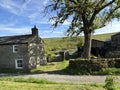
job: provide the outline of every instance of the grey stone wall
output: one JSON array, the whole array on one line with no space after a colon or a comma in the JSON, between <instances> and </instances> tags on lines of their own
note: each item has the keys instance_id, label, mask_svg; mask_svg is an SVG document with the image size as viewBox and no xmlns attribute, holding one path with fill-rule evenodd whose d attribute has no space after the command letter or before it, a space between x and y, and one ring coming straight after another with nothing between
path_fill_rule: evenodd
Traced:
<instances>
[{"instance_id":1,"label":"grey stone wall","mask_svg":"<svg viewBox=\"0 0 120 90\"><path fill-rule=\"evenodd\" d=\"M44 64L44 47L42 42L38 42L40 43L29 43L28 48L29 55L28 53L29 61L29 68L31 69L36 67L36 65Z\"/></svg>"},{"instance_id":2,"label":"grey stone wall","mask_svg":"<svg viewBox=\"0 0 120 90\"><path fill-rule=\"evenodd\" d=\"M30 43L28 46L28 51L29 63L29 69L35 68L37 64L37 56L36 49L37 51L36 43Z\"/></svg>"},{"instance_id":3,"label":"grey stone wall","mask_svg":"<svg viewBox=\"0 0 120 90\"><path fill-rule=\"evenodd\" d=\"M95 47L100 48L104 47L104 42L102 41L92 39L92 48L97 48Z\"/></svg>"},{"instance_id":4,"label":"grey stone wall","mask_svg":"<svg viewBox=\"0 0 120 90\"><path fill-rule=\"evenodd\" d=\"M42 41L40 41L38 45L37 43L37 64L39 65L47 63L46 62L44 58L44 45Z\"/></svg>"},{"instance_id":5,"label":"grey stone wall","mask_svg":"<svg viewBox=\"0 0 120 90\"><path fill-rule=\"evenodd\" d=\"M120 35L114 35L116 36L112 36L111 39L111 45L115 47L117 46L117 48L119 44L120 46Z\"/></svg>"},{"instance_id":6,"label":"grey stone wall","mask_svg":"<svg viewBox=\"0 0 120 90\"><path fill-rule=\"evenodd\" d=\"M13 53L13 45L0 45L0 69L16 69L15 62L16 59L23 59L23 69L28 69L28 47L27 46L29 45L25 44L16 44L14 45L18 45L18 51L15 53Z\"/></svg>"}]
</instances>

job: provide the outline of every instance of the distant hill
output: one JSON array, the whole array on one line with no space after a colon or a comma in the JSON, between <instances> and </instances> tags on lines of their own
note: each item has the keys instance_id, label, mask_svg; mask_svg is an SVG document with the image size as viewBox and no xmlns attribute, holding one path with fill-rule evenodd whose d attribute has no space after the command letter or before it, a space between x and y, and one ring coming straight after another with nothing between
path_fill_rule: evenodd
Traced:
<instances>
[{"instance_id":1,"label":"distant hill","mask_svg":"<svg viewBox=\"0 0 120 90\"><path fill-rule=\"evenodd\" d=\"M109 33L105 34L101 34L93 35L93 37L91 38L99 40L104 41L110 40L112 35L117 34L115 33Z\"/></svg>"},{"instance_id":2,"label":"distant hill","mask_svg":"<svg viewBox=\"0 0 120 90\"><path fill-rule=\"evenodd\" d=\"M45 44L45 50L54 50L69 49L75 49L78 42L82 41L83 40L83 36L79 36L81 37L70 37L72 38L68 37L56 38L45 38L43 39ZM103 34L93 35L93 37L91 38L99 40L104 41L110 40L112 35L117 34L115 33L109 33L107 34Z\"/></svg>"}]
</instances>

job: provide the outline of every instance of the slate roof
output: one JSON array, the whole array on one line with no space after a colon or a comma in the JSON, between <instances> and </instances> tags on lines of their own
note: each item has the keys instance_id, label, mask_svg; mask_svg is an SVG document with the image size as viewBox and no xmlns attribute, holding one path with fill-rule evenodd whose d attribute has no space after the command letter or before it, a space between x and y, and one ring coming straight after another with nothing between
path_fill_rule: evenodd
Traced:
<instances>
[{"instance_id":1,"label":"slate roof","mask_svg":"<svg viewBox=\"0 0 120 90\"><path fill-rule=\"evenodd\" d=\"M35 36L34 37L31 33L30 35L24 35L14 36L10 36L0 37L0 45L10 44L14 44L27 43L32 40L33 40Z\"/></svg>"},{"instance_id":2,"label":"slate roof","mask_svg":"<svg viewBox=\"0 0 120 90\"><path fill-rule=\"evenodd\" d=\"M120 35L120 32L117 33L111 36L112 37L119 35Z\"/></svg>"}]
</instances>

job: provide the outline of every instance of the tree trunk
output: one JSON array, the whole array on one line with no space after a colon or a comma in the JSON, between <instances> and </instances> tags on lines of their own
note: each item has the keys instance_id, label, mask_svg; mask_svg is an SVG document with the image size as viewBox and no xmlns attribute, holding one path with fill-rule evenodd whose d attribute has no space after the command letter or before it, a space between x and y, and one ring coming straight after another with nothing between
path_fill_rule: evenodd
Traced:
<instances>
[{"instance_id":1,"label":"tree trunk","mask_svg":"<svg viewBox=\"0 0 120 90\"><path fill-rule=\"evenodd\" d=\"M92 42L91 38L92 34L91 32L88 33L84 32L84 43L83 54L83 58L90 59L91 49L91 40Z\"/></svg>"}]
</instances>

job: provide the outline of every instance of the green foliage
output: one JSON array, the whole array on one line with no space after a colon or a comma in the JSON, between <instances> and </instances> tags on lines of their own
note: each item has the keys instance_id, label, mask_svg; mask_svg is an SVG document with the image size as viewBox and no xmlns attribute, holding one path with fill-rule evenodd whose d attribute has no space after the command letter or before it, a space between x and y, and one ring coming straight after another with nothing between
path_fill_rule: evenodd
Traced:
<instances>
[{"instance_id":1,"label":"green foliage","mask_svg":"<svg viewBox=\"0 0 120 90\"><path fill-rule=\"evenodd\" d=\"M77 43L77 47L81 49L82 48L84 44L83 41L81 41Z\"/></svg>"},{"instance_id":2,"label":"green foliage","mask_svg":"<svg viewBox=\"0 0 120 90\"><path fill-rule=\"evenodd\" d=\"M52 17L52 21L53 19L55 20L54 27L56 27L60 25L58 24L62 24L68 19L69 19L70 16L72 18L71 23L67 32L68 32L69 35L77 34L78 35L83 31L87 31L88 29L86 28L88 28L93 30L98 28L105 27L103 26L107 24L106 23L110 21L114 18L119 18L120 16L119 17L119 12L120 4L118 0L109 1L109 0L100 1L96 0L89 0L85 1L81 0L52 0L51 3L53 3L46 8L50 8L51 11L49 12L54 11L55 11L58 13Z\"/></svg>"},{"instance_id":3,"label":"green foliage","mask_svg":"<svg viewBox=\"0 0 120 90\"><path fill-rule=\"evenodd\" d=\"M77 36L81 34L83 31L85 40L84 42L83 57L88 59L90 58L91 44L91 36L93 32L97 29L101 28L107 25L106 23L108 23L114 19L115 18L120 18L120 12L119 7L120 9L120 4L118 0L52 0L50 4L48 6L46 11L50 11L51 14L51 11L55 11L58 13L53 13L55 14L51 17L52 21L54 20L53 26L55 27L55 28L61 24L63 24L66 20L70 19L70 24L68 29L67 30L67 36Z\"/></svg>"},{"instance_id":4,"label":"green foliage","mask_svg":"<svg viewBox=\"0 0 120 90\"><path fill-rule=\"evenodd\" d=\"M101 60L103 59L99 59L89 60L80 58L78 59L74 59L69 61L68 71L67 69L68 72L69 70L68 74L70 72L72 74L83 74L87 75L85 74L98 75L120 75L120 68L115 68L114 64L113 66L109 66L109 62L112 61L117 61L112 59L111 60L109 59L110 60L106 59Z\"/></svg>"},{"instance_id":5,"label":"green foliage","mask_svg":"<svg viewBox=\"0 0 120 90\"><path fill-rule=\"evenodd\" d=\"M101 85L97 85L97 87L93 85L86 84L82 85L84 84L77 84L63 83L50 84L46 84L32 83L18 82L4 81L0 81L0 89L3 90L49 90L47 89L52 90L104 90L104 89Z\"/></svg>"},{"instance_id":6,"label":"green foliage","mask_svg":"<svg viewBox=\"0 0 120 90\"><path fill-rule=\"evenodd\" d=\"M103 69L99 72L98 73L98 74L103 75L120 75L120 68L101 68Z\"/></svg>"},{"instance_id":7,"label":"green foliage","mask_svg":"<svg viewBox=\"0 0 120 90\"><path fill-rule=\"evenodd\" d=\"M47 63L47 65L37 67L37 68L30 71L30 73L45 73L43 72L48 73L53 73L62 74L77 75L120 75L120 68L102 68L102 70L98 71L94 71L86 69L87 70L83 69L77 69L77 68L73 66L73 68L69 68L68 65L69 67L69 61L65 60L61 62L51 62ZM78 64L77 62L76 64Z\"/></svg>"},{"instance_id":8,"label":"green foliage","mask_svg":"<svg viewBox=\"0 0 120 90\"><path fill-rule=\"evenodd\" d=\"M56 56L55 53L48 51L45 53L45 57L52 58L54 58Z\"/></svg>"},{"instance_id":9,"label":"green foliage","mask_svg":"<svg viewBox=\"0 0 120 90\"><path fill-rule=\"evenodd\" d=\"M113 76L109 75L111 76L107 76L105 81L106 83L104 87L106 90L119 90L117 86L117 82L116 81L117 77Z\"/></svg>"},{"instance_id":10,"label":"green foliage","mask_svg":"<svg viewBox=\"0 0 120 90\"><path fill-rule=\"evenodd\" d=\"M102 68L102 70L98 71L94 71L86 69L87 70L81 69L77 69L71 68L67 67L69 68L64 69L64 71L66 74L75 75L120 75L120 69L116 68Z\"/></svg>"},{"instance_id":11,"label":"green foliage","mask_svg":"<svg viewBox=\"0 0 120 90\"><path fill-rule=\"evenodd\" d=\"M19 82L32 83L45 84L57 84L55 82L49 81L45 79L41 79L40 81L40 79L30 78L20 78L6 77L2 77L1 79L0 77L0 81L6 81Z\"/></svg>"}]
</instances>

